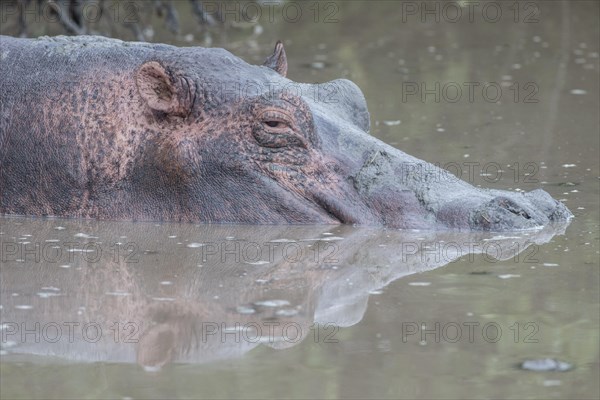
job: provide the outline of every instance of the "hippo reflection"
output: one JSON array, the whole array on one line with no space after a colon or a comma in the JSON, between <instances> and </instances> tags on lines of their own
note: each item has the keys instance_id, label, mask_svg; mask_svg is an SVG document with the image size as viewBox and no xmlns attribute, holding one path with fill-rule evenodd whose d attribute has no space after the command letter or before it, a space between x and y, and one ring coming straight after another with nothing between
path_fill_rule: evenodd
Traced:
<instances>
[{"instance_id":1,"label":"hippo reflection","mask_svg":"<svg viewBox=\"0 0 600 400\"><path fill-rule=\"evenodd\" d=\"M0 272L0 293L3 360L22 359L22 355L57 356L68 360L137 363L148 369L157 369L168 363L202 363L238 357L262 344L276 348L295 346L305 340L333 341L339 340L338 329L359 323L365 313L370 294L405 276L438 268L469 254L483 253L490 258L509 259L533 244L545 243L564 227L528 232L508 237L479 233L433 233L388 231L374 228L332 227L266 227L198 226L187 224L161 225L90 221L4 219L2 229L3 266ZM38 341L34 334L22 335L25 329L38 330ZM60 248L72 250L59 254Z\"/></svg>"},{"instance_id":2,"label":"hippo reflection","mask_svg":"<svg viewBox=\"0 0 600 400\"><path fill-rule=\"evenodd\" d=\"M319 86L295 83L286 78L287 59L281 42L263 66L252 66L224 50L125 42L94 36L19 39L1 36L0 114L0 213L9 214L127 220L268 224L337 224L382 225L395 228L458 228L478 230L505 230L535 228L572 217L568 209L542 190L520 193L476 188L461 180L443 179L448 174L430 164L410 156L368 135L370 121L364 96L356 85L344 78Z\"/></svg>"}]
</instances>

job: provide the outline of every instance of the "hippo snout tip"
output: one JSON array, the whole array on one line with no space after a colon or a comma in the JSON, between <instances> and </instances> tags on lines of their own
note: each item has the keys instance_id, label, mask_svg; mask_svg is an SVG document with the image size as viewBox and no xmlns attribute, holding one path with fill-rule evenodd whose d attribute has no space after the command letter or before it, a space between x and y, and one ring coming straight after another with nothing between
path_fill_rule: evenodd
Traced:
<instances>
[{"instance_id":1,"label":"hippo snout tip","mask_svg":"<svg viewBox=\"0 0 600 400\"><path fill-rule=\"evenodd\" d=\"M545 191L540 188L531 192L518 194L509 193L497 195L474 210L471 214L471 228L495 231L538 229L552 223L568 222L573 216L569 209L561 202L554 199Z\"/></svg>"}]
</instances>

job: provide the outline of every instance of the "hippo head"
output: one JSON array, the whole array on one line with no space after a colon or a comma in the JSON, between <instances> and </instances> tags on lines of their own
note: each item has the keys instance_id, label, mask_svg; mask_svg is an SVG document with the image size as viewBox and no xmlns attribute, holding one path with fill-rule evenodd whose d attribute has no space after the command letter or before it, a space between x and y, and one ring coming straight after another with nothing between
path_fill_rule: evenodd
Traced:
<instances>
[{"instance_id":1,"label":"hippo head","mask_svg":"<svg viewBox=\"0 0 600 400\"><path fill-rule=\"evenodd\" d=\"M161 57L143 63L134 71L141 116L148 136L156 139L148 142L133 175L131 184L141 203L154 205L147 208L151 217L200 222L282 224L342 223L389 226L395 228L458 228L492 230L527 229L570 218L571 214L565 206L541 190L524 193L479 189L428 163L410 156L369 135L370 119L364 96L355 83L342 79L318 85L296 83L286 78L287 60L283 45L278 42L273 53L262 66L250 65L222 49L181 48L177 58Z\"/></svg>"}]
</instances>

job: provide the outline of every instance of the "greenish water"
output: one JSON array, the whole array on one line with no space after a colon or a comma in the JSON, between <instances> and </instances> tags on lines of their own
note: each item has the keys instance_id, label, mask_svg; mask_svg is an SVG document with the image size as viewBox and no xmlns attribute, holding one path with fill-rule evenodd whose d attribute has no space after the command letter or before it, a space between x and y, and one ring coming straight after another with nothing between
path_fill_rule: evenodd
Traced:
<instances>
[{"instance_id":1,"label":"greenish water","mask_svg":"<svg viewBox=\"0 0 600 400\"><path fill-rule=\"evenodd\" d=\"M431 15L422 22L421 2L353 1L341 2L300 3L304 17L287 23L278 10L271 24L265 14L259 24L241 22L200 30L185 1L178 5L183 33L176 38L157 23L152 42L223 47L250 62L261 63L278 38L285 42L291 80L318 83L345 76L358 84L366 95L372 119L372 134L412 155L439 164L480 186L528 190L541 187L566 203L576 216L570 225L537 232L498 235L419 232L389 232L376 229L344 227L218 227L2 218L0 228L3 249L0 285L1 324L0 398L7 398L520 398L599 398L599 288L599 49L598 2L589 1L542 1L526 3L498 2L503 17L492 23L493 5L483 17L483 1L470 22L465 2L461 20L453 24L449 8L437 24ZM575 366L568 372L532 372L517 368L523 360L555 358ZM53 33L40 25L31 28L31 34ZM333 10L336 22L324 23L327 13ZM2 25L2 33L10 33L11 23ZM134 37L116 28L125 40ZM29 254L18 254L22 248L34 249ZM63 333L55 343L57 325ZM503 97L494 101L499 86ZM463 94L456 100L456 86Z\"/></svg>"}]
</instances>

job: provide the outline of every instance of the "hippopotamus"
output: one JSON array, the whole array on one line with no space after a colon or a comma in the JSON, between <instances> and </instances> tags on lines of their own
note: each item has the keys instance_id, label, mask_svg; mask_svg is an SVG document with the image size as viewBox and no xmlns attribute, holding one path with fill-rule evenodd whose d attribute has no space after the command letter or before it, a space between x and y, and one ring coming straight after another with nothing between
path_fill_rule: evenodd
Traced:
<instances>
[{"instance_id":1,"label":"hippopotamus","mask_svg":"<svg viewBox=\"0 0 600 400\"><path fill-rule=\"evenodd\" d=\"M97 36L24 38L0 37L0 125L0 189L0 214L119 220L255 224L353 224L405 229L458 229L499 231L536 228L573 217L568 208L541 189L525 193L477 188L435 166L411 156L369 135L370 117L363 92L351 81L340 79L318 85L297 83L287 78L287 57L281 41L263 65L251 65L223 49L126 42Z\"/></svg>"}]
</instances>

